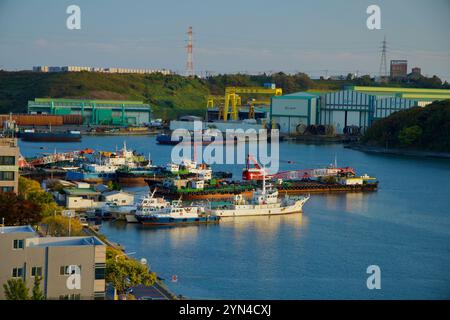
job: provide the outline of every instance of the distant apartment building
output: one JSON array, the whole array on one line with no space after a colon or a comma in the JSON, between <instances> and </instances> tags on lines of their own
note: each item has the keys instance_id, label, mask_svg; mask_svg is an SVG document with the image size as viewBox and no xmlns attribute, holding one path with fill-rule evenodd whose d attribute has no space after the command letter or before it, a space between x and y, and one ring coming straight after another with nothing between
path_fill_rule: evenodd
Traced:
<instances>
[{"instance_id":1,"label":"distant apartment building","mask_svg":"<svg viewBox=\"0 0 450 320\"><path fill-rule=\"evenodd\" d=\"M421 75L421 68L417 67L413 67L415 68L412 68L412 72L410 72L414 75L419 76Z\"/></svg>"},{"instance_id":2,"label":"distant apartment building","mask_svg":"<svg viewBox=\"0 0 450 320\"><path fill-rule=\"evenodd\" d=\"M18 193L18 187L19 171L18 167L19 155L20 154L18 145L17 144L17 139L11 138L0 138L0 192L11 192Z\"/></svg>"},{"instance_id":3,"label":"distant apartment building","mask_svg":"<svg viewBox=\"0 0 450 320\"><path fill-rule=\"evenodd\" d=\"M46 72L50 73L55 72L91 72L108 73L131 74L149 74L160 73L164 75L169 75L174 73L170 70L166 69L157 69L135 68L118 68L114 67L110 68L93 67L83 66L34 66L33 69L34 72Z\"/></svg>"},{"instance_id":4,"label":"distant apartment building","mask_svg":"<svg viewBox=\"0 0 450 320\"><path fill-rule=\"evenodd\" d=\"M80 237L40 237L31 226L17 226L15 227L0 227L0 299L5 299L3 285L10 279L22 278L31 292L34 281L34 277L39 276L41 280L40 288L47 299L74 300L105 299L105 279L106 245L97 238L92 236Z\"/></svg>"},{"instance_id":5,"label":"distant apartment building","mask_svg":"<svg viewBox=\"0 0 450 320\"><path fill-rule=\"evenodd\" d=\"M390 63L390 77L393 79L405 78L407 75L407 60L391 60Z\"/></svg>"}]
</instances>

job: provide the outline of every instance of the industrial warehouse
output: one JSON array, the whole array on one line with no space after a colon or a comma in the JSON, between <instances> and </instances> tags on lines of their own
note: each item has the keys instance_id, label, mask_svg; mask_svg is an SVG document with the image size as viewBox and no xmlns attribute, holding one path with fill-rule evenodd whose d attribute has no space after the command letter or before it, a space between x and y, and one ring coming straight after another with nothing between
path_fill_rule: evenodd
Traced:
<instances>
[{"instance_id":1,"label":"industrial warehouse","mask_svg":"<svg viewBox=\"0 0 450 320\"><path fill-rule=\"evenodd\" d=\"M36 114L43 115L76 116L81 119L80 123L74 124L95 125L106 125L123 126L134 125L138 126L148 124L151 118L151 109L149 105L139 101L96 100L61 99L45 98L37 98L33 101L28 101L28 113L32 115Z\"/></svg>"},{"instance_id":2,"label":"industrial warehouse","mask_svg":"<svg viewBox=\"0 0 450 320\"><path fill-rule=\"evenodd\" d=\"M271 97L270 113L271 119L279 128L281 133L286 134L302 133L305 127L311 125L321 125L332 127L337 134L345 133L347 127L356 127L363 131L372 125L376 120L384 118L395 112L417 106L424 106L436 100L450 99L450 90L405 88L379 87L366 87L352 86L340 91L324 93L303 92Z\"/></svg>"}]
</instances>

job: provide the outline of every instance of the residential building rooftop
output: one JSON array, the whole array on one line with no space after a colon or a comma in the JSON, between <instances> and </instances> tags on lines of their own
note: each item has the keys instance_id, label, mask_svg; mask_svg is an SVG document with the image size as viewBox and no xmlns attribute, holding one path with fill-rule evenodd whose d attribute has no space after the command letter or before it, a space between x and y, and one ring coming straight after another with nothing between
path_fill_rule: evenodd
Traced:
<instances>
[{"instance_id":1,"label":"residential building rooftop","mask_svg":"<svg viewBox=\"0 0 450 320\"><path fill-rule=\"evenodd\" d=\"M36 234L36 232L31 226L27 225L25 226L10 226L0 227L0 234L5 233L31 233Z\"/></svg>"},{"instance_id":2,"label":"residential building rooftop","mask_svg":"<svg viewBox=\"0 0 450 320\"><path fill-rule=\"evenodd\" d=\"M26 243L27 247L55 247L62 246L60 247L67 246L88 246L105 245L99 239L93 236L86 237L53 237L33 238L29 238Z\"/></svg>"},{"instance_id":3,"label":"residential building rooftop","mask_svg":"<svg viewBox=\"0 0 450 320\"><path fill-rule=\"evenodd\" d=\"M98 195L102 194L100 192L95 190L96 189L88 188L64 188L63 191L65 194L70 195L78 196L87 195Z\"/></svg>"}]
</instances>

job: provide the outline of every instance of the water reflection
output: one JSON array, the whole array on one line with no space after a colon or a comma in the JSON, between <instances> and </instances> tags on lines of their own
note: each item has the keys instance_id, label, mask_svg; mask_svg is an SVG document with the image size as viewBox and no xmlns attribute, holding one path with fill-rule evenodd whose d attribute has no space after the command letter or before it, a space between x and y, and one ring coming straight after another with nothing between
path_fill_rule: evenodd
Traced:
<instances>
[{"instance_id":1,"label":"water reflection","mask_svg":"<svg viewBox=\"0 0 450 320\"><path fill-rule=\"evenodd\" d=\"M371 194L363 193L336 193L334 194L321 194L313 195L310 201L316 203L320 202L323 207L329 210L344 212L353 213L360 213L367 212L369 207L370 202L368 200Z\"/></svg>"}]
</instances>

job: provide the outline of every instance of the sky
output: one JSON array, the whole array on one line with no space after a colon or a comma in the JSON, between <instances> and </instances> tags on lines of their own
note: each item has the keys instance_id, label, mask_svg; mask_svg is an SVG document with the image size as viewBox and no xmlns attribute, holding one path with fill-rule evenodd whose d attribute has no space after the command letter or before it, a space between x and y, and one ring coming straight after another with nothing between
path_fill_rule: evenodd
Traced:
<instances>
[{"instance_id":1,"label":"sky","mask_svg":"<svg viewBox=\"0 0 450 320\"><path fill-rule=\"evenodd\" d=\"M387 60L408 59L408 73L414 66L421 67L424 75L436 75L446 80L450 80L450 0L391 0L387 1L363 0L208 0L68 0L0 0L0 69L13 70L31 69L35 65L61 66L66 65L138 68L167 68L183 74L186 64L187 28L192 25L194 33L194 65L196 74L244 72L249 73L272 72L305 72L313 76L346 74L350 72L377 75L379 70L381 41L385 35L388 43ZM73 3L81 8L81 30L69 30L66 26L67 15L66 8ZM377 4L381 10L381 30L369 30L366 25L368 5Z\"/></svg>"}]
</instances>

